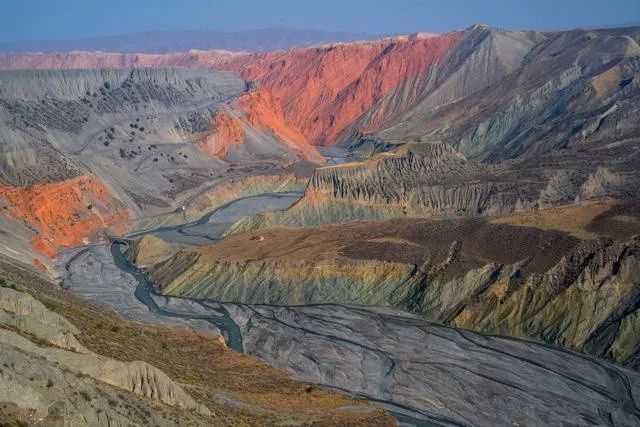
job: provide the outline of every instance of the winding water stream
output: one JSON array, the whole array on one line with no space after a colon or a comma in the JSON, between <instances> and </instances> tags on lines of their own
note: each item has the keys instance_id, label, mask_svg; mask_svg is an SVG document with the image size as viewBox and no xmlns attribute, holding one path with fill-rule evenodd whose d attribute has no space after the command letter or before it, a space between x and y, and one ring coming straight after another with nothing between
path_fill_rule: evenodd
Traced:
<instances>
[{"instance_id":1,"label":"winding water stream","mask_svg":"<svg viewBox=\"0 0 640 427\"><path fill-rule=\"evenodd\" d=\"M242 332L229 313L223 302L198 300L160 295L146 278L144 270L139 268L128 260L124 254L129 243L124 240L114 239L110 247L110 251L114 264L124 273L131 275L138 282L133 293L137 301L145 305L150 313L160 316L208 323L215 326L224 336L228 346L239 352L244 352ZM148 234L152 234L172 243L203 245L218 239L231 224L244 216L280 209L286 209L302 197L302 193L290 192L288 193L270 193L236 199L208 213L198 220L178 225L161 227L128 234L127 239L139 237ZM363 398L381 403L405 426L428 426L448 424L433 423L433 419L415 418L404 411L415 413L409 408L403 408L394 402L376 399L371 396L361 395ZM330 384L325 385L330 388L341 390Z\"/></svg>"},{"instance_id":2,"label":"winding water stream","mask_svg":"<svg viewBox=\"0 0 640 427\"><path fill-rule=\"evenodd\" d=\"M289 306L254 305L174 297L158 294L141 269L130 262L123 254L131 238L153 233L178 244L206 244L220 237L229 224L247 214L286 208L299 199L301 193L270 193L234 200L208 213L198 220L175 226L151 229L112 239L111 245L93 245L71 254L65 266L70 291L113 308L127 319L208 331L220 331L231 348L257 356L299 380L313 382L335 390L347 392L383 406L405 426L481 424L492 418L477 418L479 414L499 414L513 420L530 411L542 412L547 417L550 406L563 419L593 408L635 404L630 388L628 378L620 383L621 372L605 363L524 342L486 337L434 324L416 316L390 309L324 304ZM540 385L540 375L545 377L544 383L566 392L549 400L548 388ZM578 403L588 395L589 405ZM206 240L197 234L206 234Z\"/></svg>"},{"instance_id":3,"label":"winding water stream","mask_svg":"<svg viewBox=\"0 0 640 427\"><path fill-rule=\"evenodd\" d=\"M127 245L119 240L111 244L111 252L115 265L123 271L133 276L138 282L134 292L136 299L142 303L148 308L150 312L164 316L175 317L184 319L205 321L214 325L221 331L225 337L228 346L239 352L243 352L242 341L242 337L238 327L229 317L224 307L219 306L220 315L182 313L167 309L159 306L152 296L159 296L155 291L152 284L147 281L143 270L140 269L127 260L122 251L122 247Z\"/></svg>"},{"instance_id":4,"label":"winding water stream","mask_svg":"<svg viewBox=\"0 0 640 427\"><path fill-rule=\"evenodd\" d=\"M323 304L284 307L189 299L158 294L141 269L129 261L124 254L130 240L150 234L177 245L205 245L219 239L232 223L244 216L289 208L303 193L267 193L234 200L211 211L197 220L178 225L153 228L111 239L111 245L92 245L72 251L61 260L65 283L72 292L115 309L126 319L222 333L229 347L257 356L301 381L311 381L329 388L350 393L383 406L405 426L479 424L496 421L495 414L510 419L541 420L553 416L562 420L579 415L575 420L596 419L600 412L593 412L593 408L621 407L627 416L640 420L627 374L605 363L525 342L487 337L434 324L411 314L379 308ZM549 398L549 387L564 391ZM333 151L337 162L345 160Z\"/></svg>"},{"instance_id":5,"label":"winding water stream","mask_svg":"<svg viewBox=\"0 0 640 427\"><path fill-rule=\"evenodd\" d=\"M147 280L144 270L131 263L124 254L131 240L146 235L154 235L168 242L179 245L205 245L219 239L231 224L244 216L288 208L304 195L299 192L268 193L240 198L227 203L207 213L197 220L171 226L165 226L133 232L121 237L111 237L111 245L92 245L69 253L63 263L66 284L70 291L113 308L126 319L189 328L206 331L217 330L223 335L228 346L239 352L245 351L241 329L228 312L244 305L166 296L157 293L152 283ZM381 403L405 425L435 425L422 419L412 417L391 401L377 400L371 396L362 395L363 398ZM345 161L342 157L337 156L336 161ZM334 389L330 383L325 385Z\"/></svg>"},{"instance_id":6,"label":"winding water stream","mask_svg":"<svg viewBox=\"0 0 640 427\"><path fill-rule=\"evenodd\" d=\"M242 217L279 209L286 209L302 197L303 193L297 192L285 192L283 193L268 193L240 198L224 204L201 217L200 219L183 224L161 227L132 233L125 236L127 238L141 237L148 234L153 234L169 242L195 245L211 243L219 238L229 226ZM223 305L216 308L220 315L180 312L159 306L154 297L168 299L156 292L153 284L147 280L143 270L131 263L124 255L123 251L128 246L127 241L116 239L112 243L110 249L114 264L125 273L132 275L138 281L134 293L135 298L147 307L149 311L155 314L182 319L204 321L215 325L225 337L228 346L239 352L243 351L241 334L236 324L230 319ZM192 301L206 311L205 303L197 301ZM192 232L197 229L197 233Z\"/></svg>"}]
</instances>

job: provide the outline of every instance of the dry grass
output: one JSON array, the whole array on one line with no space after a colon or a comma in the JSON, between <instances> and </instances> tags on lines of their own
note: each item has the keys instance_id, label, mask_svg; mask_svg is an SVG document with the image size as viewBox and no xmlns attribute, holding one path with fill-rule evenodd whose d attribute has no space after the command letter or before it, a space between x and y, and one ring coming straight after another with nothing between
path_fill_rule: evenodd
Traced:
<instances>
[{"instance_id":1,"label":"dry grass","mask_svg":"<svg viewBox=\"0 0 640 427\"><path fill-rule=\"evenodd\" d=\"M407 264L438 266L447 259L452 244L457 241L461 246L454 262L450 264L442 274L448 277L458 277L473 269L492 263L509 264L532 258L523 271L528 272L545 272L559 261L579 240L562 231L490 223L484 218L464 218L455 220L401 219L377 221L357 221L327 226L298 228L276 228L231 236L208 246L187 249L199 253L201 262L213 262L217 260L242 263L256 261L287 263L321 263L326 261L348 263L354 260L374 260ZM176 251L183 249L176 246Z\"/></svg>"},{"instance_id":2,"label":"dry grass","mask_svg":"<svg viewBox=\"0 0 640 427\"><path fill-rule=\"evenodd\" d=\"M603 202L583 205L574 205L562 206L543 210L522 212L511 215L492 218L490 221L495 224L506 224L515 226L532 227L544 230L557 230L566 232L576 237L583 239L593 239L598 237L598 234L586 228L598 217L598 216L610 210L614 204L611 202Z\"/></svg>"},{"instance_id":3,"label":"dry grass","mask_svg":"<svg viewBox=\"0 0 640 427\"><path fill-rule=\"evenodd\" d=\"M250 356L238 353L222 345L215 336L184 330L145 325L124 321L109 310L81 299L28 272L0 261L0 275L22 284L22 288L41 301L50 309L64 316L78 327L81 332L77 338L88 348L100 354L124 361L144 360L161 369L173 379L181 383L192 396L209 407L214 414L214 424L219 425L270 425L287 420L318 425L394 425L393 418L379 409L366 414L339 410L343 406L368 406L364 402L355 400L347 396L322 390L309 390L309 384L293 381L282 372ZM260 413L253 410L217 403L215 393L224 393L255 407L261 407L265 412Z\"/></svg>"},{"instance_id":4,"label":"dry grass","mask_svg":"<svg viewBox=\"0 0 640 427\"><path fill-rule=\"evenodd\" d=\"M557 207L540 211L531 211L505 216L491 218L490 221L495 224L506 224L524 227L533 227L544 230L558 230L563 231L583 239L590 239L605 236L620 240L624 240L640 232L640 200L632 199L623 201L610 201L577 205L570 205Z\"/></svg>"}]
</instances>

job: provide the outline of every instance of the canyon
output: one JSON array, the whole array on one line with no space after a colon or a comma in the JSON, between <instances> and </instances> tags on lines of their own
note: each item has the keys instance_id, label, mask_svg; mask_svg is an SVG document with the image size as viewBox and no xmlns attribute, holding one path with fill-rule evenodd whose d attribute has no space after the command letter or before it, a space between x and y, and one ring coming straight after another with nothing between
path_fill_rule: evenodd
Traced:
<instances>
[{"instance_id":1,"label":"canyon","mask_svg":"<svg viewBox=\"0 0 640 427\"><path fill-rule=\"evenodd\" d=\"M11 370L1 373L11 387L0 387L1 413L20 421L31 415L51 420L72 420L72 407L97 424L115 423L150 412L147 423L237 424L318 423L325 425L445 425L582 424L633 425L639 421L640 336L640 27L545 32L505 30L478 25L444 34L427 33L254 52L194 50L167 54L86 51L0 54L0 277L0 346ZM71 406L59 406L58 394Z\"/></svg>"}]
</instances>

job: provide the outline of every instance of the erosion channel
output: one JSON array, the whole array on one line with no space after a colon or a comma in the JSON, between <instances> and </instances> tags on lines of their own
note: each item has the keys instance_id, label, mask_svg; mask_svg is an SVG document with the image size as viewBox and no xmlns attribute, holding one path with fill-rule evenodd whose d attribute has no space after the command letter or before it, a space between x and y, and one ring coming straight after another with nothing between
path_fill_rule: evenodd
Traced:
<instances>
[{"instance_id":1,"label":"erosion channel","mask_svg":"<svg viewBox=\"0 0 640 427\"><path fill-rule=\"evenodd\" d=\"M637 425L640 415L636 400L640 394L640 376L633 371L604 361L526 341L488 336L447 327L401 311L386 308L322 304L294 306L250 305L238 301L228 302L170 297L159 294L140 269L123 255L130 241L149 233L176 244L203 245L219 238L231 223L244 216L288 208L301 197L302 193L268 193L234 200L208 213L198 220L179 225L146 230L110 239L109 243L82 247L61 256L61 274L68 289L86 298L111 307L127 319L221 333L230 347L259 357L296 378L350 393L380 404L396 416L402 425L499 425L551 423Z\"/></svg>"}]
</instances>

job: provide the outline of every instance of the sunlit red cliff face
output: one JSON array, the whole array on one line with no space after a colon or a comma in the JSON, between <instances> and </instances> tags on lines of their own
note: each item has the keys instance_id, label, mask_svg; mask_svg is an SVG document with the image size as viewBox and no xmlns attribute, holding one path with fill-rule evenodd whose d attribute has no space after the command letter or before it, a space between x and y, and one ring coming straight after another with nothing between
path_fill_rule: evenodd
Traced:
<instances>
[{"instance_id":1,"label":"sunlit red cliff face","mask_svg":"<svg viewBox=\"0 0 640 427\"><path fill-rule=\"evenodd\" d=\"M319 164L325 160L317 149L308 143L304 135L299 131L287 123L279 103L275 102L267 89L260 88L251 91L241 96L236 100L239 111L235 114L231 108L224 108L217 112L213 119L213 126L214 132L200 141L200 147L205 151L218 158L224 158L233 147L244 142L245 134L244 126L249 126L260 132L270 132L274 135L293 152L298 153L305 159Z\"/></svg>"},{"instance_id":2,"label":"sunlit red cliff face","mask_svg":"<svg viewBox=\"0 0 640 427\"><path fill-rule=\"evenodd\" d=\"M83 243L83 239L94 235L102 228L126 220L128 216L127 211L120 208L110 195L104 183L85 177L77 177L65 181L40 185L24 188L0 185L0 197L8 207L9 217L25 222L35 229L36 235L31 242L35 249L51 258L61 249L74 247Z\"/></svg>"},{"instance_id":3,"label":"sunlit red cliff face","mask_svg":"<svg viewBox=\"0 0 640 427\"><path fill-rule=\"evenodd\" d=\"M424 73L441 60L460 38L460 31L441 36L427 35L394 38L371 42L337 44L319 48L295 49L290 51L238 56L221 61L216 67L237 71L246 80L255 81L281 103L285 120L300 131L312 145L332 145L339 134L378 101L405 81ZM377 117L380 123L388 119L388 115L382 114Z\"/></svg>"},{"instance_id":4,"label":"sunlit red cliff face","mask_svg":"<svg viewBox=\"0 0 640 427\"><path fill-rule=\"evenodd\" d=\"M244 142L245 135L243 125L240 120L236 117L227 109L218 110L212 119L212 127L214 131L200 140L198 144L201 149L212 156L222 159L226 157L230 149L234 146Z\"/></svg>"},{"instance_id":5,"label":"sunlit red cliff face","mask_svg":"<svg viewBox=\"0 0 640 427\"><path fill-rule=\"evenodd\" d=\"M270 103L280 107L285 122L272 129L288 128L287 134L296 131L304 136L304 140L313 145L331 145L336 141L336 137L385 96L405 82L427 74L461 39L463 32L454 32L442 35L419 34L406 37L396 37L375 41L347 43L258 54L235 53L220 51L192 51L188 53L167 55L133 54L120 54L100 52L80 52L47 54L0 55L0 68L45 68L160 67L181 66L197 68L230 70L239 73L245 80L257 82L262 89L251 97L260 96L259 109ZM373 130L401 111L389 111L383 108L377 111L367 122L368 130ZM419 84L403 101L404 105L396 106L397 110L408 107L420 90ZM276 107L271 120L281 114ZM422 78L423 85L429 79Z\"/></svg>"},{"instance_id":6,"label":"sunlit red cliff face","mask_svg":"<svg viewBox=\"0 0 640 427\"><path fill-rule=\"evenodd\" d=\"M277 137L294 151L300 151L305 158L310 161L319 162L323 161L324 159L313 146L309 144L304 134L293 127L288 123L284 115L280 104L273 99L269 91L265 89L258 89L252 91L238 99L238 103L249 123L255 128L260 131L272 131Z\"/></svg>"},{"instance_id":7,"label":"sunlit red cliff face","mask_svg":"<svg viewBox=\"0 0 640 427\"><path fill-rule=\"evenodd\" d=\"M212 119L214 132L200 137L199 147L211 156L223 159L233 150L246 142L248 132L269 133L301 158L318 163L324 160L314 145L333 145L344 131L373 131L407 109L420 93L421 85L411 84L412 93L403 95L402 103L388 107L379 103L387 95L402 88L403 83L415 80L427 83L430 70L442 62L447 53L459 42L462 32L456 32L443 35L420 35L390 38L377 41L348 43L259 54L193 51L188 53L167 55L121 54L102 52L78 52L51 54L0 55L0 69L67 68L185 67L234 71L246 80L257 83L257 88L246 93L218 111ZM127 213L115 205L104 184L88 178L79 178L25 189L0 186L0 195L10 204L9 215L30 224L38 233L31 243L42 253L53 257L60 249L74 246L101 228L126 219ZM368 111L367 128L353 129L354 123Z\"/></svg>"}]
</instances>

